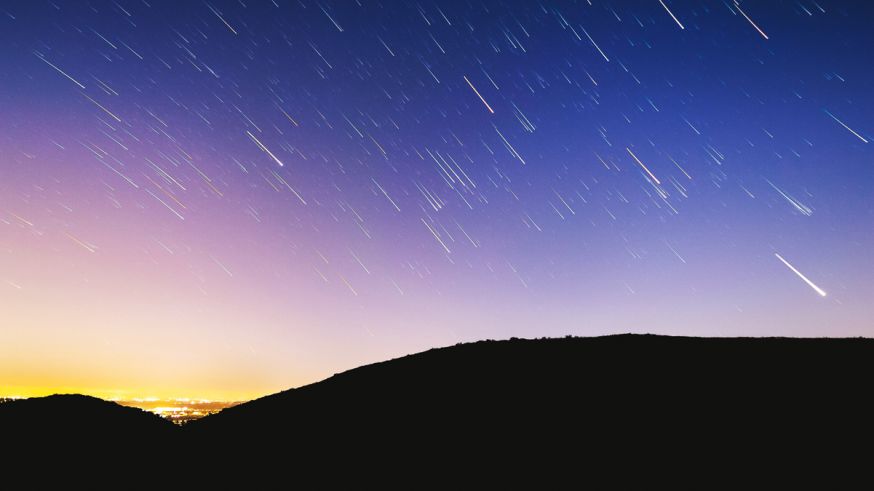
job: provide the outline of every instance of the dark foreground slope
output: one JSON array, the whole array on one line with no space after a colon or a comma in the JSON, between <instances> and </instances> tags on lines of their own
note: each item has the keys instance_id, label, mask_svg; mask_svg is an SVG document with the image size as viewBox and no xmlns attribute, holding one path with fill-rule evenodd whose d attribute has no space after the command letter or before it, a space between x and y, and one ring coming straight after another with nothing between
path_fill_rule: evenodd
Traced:
<instances>
[{"instance_id":1,"label":"dark foreground slope","mask_svg":"<svg viewBox=\"0 0 874 491\"><path fill-rule=\"evenodd\" d=\"M866 456L870 455L872 407L870 393L874 364L874 339L717 339L624 335L603 337L479 342L429 351L355 369L308 386L290 390L231 408L186 426L185 435L210 450L212 459L254 463L264 472L306 468L309 463L351 464L382 473L423 466L436 473L468 467L481 471L495 465L505 471L537 461L556 466L648 463L664 465L704 466L734 462L770 466L783 459L795 459L795 465L823 456L850 454L848 445L861 444Z\"/></svg>"},{"instance_id":2,"label":"dark foreground slope","mask_svg":"<svg viewBox=\"0 0 874 491\"><path fill-rule=\"evenodd\" d=\"M596 475L616 481L646 481L664 473L687 478L703 471L712 475L707 485L758 470L795 479L828 464L830 470L866 469L874 455L872 380L874 373L874 339L716 339L623 335L594 338L488 341L437 349L354 369L316 383L237 406L179 428L146 413L91 398L63 396L0 404L0 437L7 452L2 461L11 467L15 459L54 469L61 462L76 462L87 473L123 469L126 475L159 478L162 474L217 481L228 487L231 479L277 479L300 484L299 477L312 474L324 483L417 473L423 485L436 477L480 475L506 482L519 474L571 477L587 483Z\"/></svg>"},{"instance_id":3,"label":"dark foreground slope","mask_svg":"<svg viewBox=\"0 0 874 491\"><path fill-rule=\"evenodd\" d=\"M16 400L0 404L0 419L4 437L50 437L54 435L66 438L78 438L86 436L93 438L104 436L120 440L124 438L148 440L175 433L173 424L152 413L93 397L75 394L59 394L50 396Z\"/></svg>"},{"instance_id":4,"label":"dark foreground slope","mask_svg":"<svg viewBox=\"0 0 874 491\"><path fill-rule=\"evenodd\" d=\"M134 466L157 460L156 450L178 441L178 427L154 414L135 408L127 407L93 397L80 395L53 395L45 397L18 400L0 404L0 439L7 454L5 462L13 462L12 457L21 462L50 464L55 463L71 463L86 464L79 469L83 472L104 470L108 460L127 462Z\"/></svg>"}]
</instances>

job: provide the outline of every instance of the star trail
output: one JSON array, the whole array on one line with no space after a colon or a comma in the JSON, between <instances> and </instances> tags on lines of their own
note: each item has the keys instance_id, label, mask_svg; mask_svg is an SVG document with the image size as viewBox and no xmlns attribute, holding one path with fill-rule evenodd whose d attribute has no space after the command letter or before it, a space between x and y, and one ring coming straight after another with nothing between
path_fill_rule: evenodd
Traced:
<instances>
[{"instance_id":1,"label":"star trail","mask_svg":"<svg viewBox=\"0 0 874 491\"><path fill-rule=\"evenodd\" d=\"M436 346L478 339L642 332L695 335L874 336L874 145L874 69L869 61L874 6L850 0L416 1L259 0L170 2L157 0L63 1L0 2L0 378L9 394L34 394L66 389L113 397L182 397L241 400L312 381L347 368Z\"/></svg>"}]
</instances>

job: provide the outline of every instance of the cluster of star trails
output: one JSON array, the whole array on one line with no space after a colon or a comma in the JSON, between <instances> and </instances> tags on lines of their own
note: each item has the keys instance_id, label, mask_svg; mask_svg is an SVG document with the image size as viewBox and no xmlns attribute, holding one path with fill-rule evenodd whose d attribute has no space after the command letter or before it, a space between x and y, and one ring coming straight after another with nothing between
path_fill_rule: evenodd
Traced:
<instances>
[{"instance_id":1,"label":"cluster of star trails","mask_svg":"<svg viewBox=\"0 0 874 491\"><path fill-rule=\"evenodd\" d=\"M158 264L181 257L190 262L176 268L209 293L214 282L243 282L257 271L270 285L308 285L328 298L459 294L482 282L550 297L590 288L624 296L659 295L644 285L653 274L684 291L696 291L716 257L733 257L726 270L744 270L781 288L792 288L772 269L774 257L823 298L826 293L786 260L791 257L838 298L841 284L816 238L827 237L835 217L858 220L866 206L854 184L868 182L872 122L871 72L850 48L866 34L855 22L868 9L852 4L799 0L775 6L747 0L618 2L453 2L208 1L179 4L111 0L82 5L67 2L3 6L3 28L14 35L5 100L4 115L3 167L17 170L3 177L2 226L48 243L60 254L138 258ZM27 282L9 273L2 284L27 289Z\"/></svg>"}]
</instances>

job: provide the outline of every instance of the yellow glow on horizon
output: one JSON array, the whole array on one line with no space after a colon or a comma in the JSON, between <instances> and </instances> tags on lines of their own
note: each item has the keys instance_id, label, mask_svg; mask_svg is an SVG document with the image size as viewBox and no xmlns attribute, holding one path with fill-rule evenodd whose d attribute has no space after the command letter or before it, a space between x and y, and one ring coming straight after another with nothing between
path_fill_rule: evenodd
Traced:
<instances>
[{"instance_id":1,"label":"yellow glow on horizon","mask_svg":"<svg viewBox=\"0 0 874 491\"><path fill-rule=\"evenodd\" d=\"M65 386L13 386L5 385L0 388L0 398L26 398L43 397L58 394L77 394L95 397L109 401L142 402L174 401L196 403L225 402L237 402L253 400L291 387L265 392L227 391L200 391L194 394L179 390L156 391L152 390L139 391L135 389L121 390L104 389L89 387Z\"/></svg>"}]
</instances>

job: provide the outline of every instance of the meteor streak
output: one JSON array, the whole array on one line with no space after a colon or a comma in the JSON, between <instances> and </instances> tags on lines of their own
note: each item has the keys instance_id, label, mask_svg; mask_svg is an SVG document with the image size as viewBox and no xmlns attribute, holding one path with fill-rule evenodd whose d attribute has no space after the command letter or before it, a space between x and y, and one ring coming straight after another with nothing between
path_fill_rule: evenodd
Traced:
<instances>
[{"instance_id":1,"label":"meteor streak","mask_svg":"<svg viewBox=\"0 0 874 491\"><path fill-rule=\"evenodd\" d=\"M35 56L36 56L41 60L60 73L73 82L78 86L83 89L87 88L86 87L68 74L58 67L47 60L38 53L34 52Z\"/></svg>"},{"instance_id":2,"label":"meteor streak","mask_svg":"<svg viewBox=\"0 0 874 491\"><path fill-rule=\"evenodd\" d=\"M824 109L824 112L837 122L842 126L849 131L858 138L865 143L869 143L869 141L863 137L836 117L829 111Z\"/></svg>"},{"instance_id":3,"label":"meteor streak","mask_svg":"<svg viewBox=\"0 0 874 491\"><path fill-rule=\"evenodd\" d=\"M664 2L663 0L658 0L661 4L681 29L685 29L683 25L672 12Z\"/></svg>"},{"instance_id":4,"label":"meteor streak","mask_svg":"<svg viewBox=\"0 0 874 491\"><path fill-rule=\"evenodd\" d=\"M647 173L655 182L657 184L661 185L661 182L659 180L638 158L629 148L625 148L628 152L634 159Z\"/></svg>"},{"instance_id":5,"label":"meteor streak","mask_svg":"<svg viewBox=\"0 0 874 491\"><path fill-rule=\"evenodd\" d=\"M277 158L273 153L250 132L247 130L246 132L251 139L266 153L280 166L284 166L284 163Z\"/></svg>"},{"instance_id":6,"label":"meteor streak","mask_svg":"<svg viewBox=\"0 0 874 491\"><path fill-rule=\"evenodd\" d=\"M748 22L762 35L764 39L768 40L769 38L761 28L757 25L755 23L741 8L739 2L735 0L734 4L737 9Z\"/></svg>"},{"instance_id":7,"label":"meteor streak","mask_svg":"<svg viewBox=\"0 0 874 491\"><path fill-rule=\"evenodd\" d=\"M787 261L781 256L777 253L775 253L775 256L792 271L808 284L811 288L815 290L820 296L824 297L828 294L816 285Z\"/></svg>"},{"instance_id":8,"label":"meteor streak","mask_svg":"<svg viewBox=\"0 0 874 491\"><path fill-rule=\"evenodd\" d=\"M463 79L467 82L470 87L480 99L492 115L493 113L494 115L494 111L470 81L465 75Z\"/></svg>"}]
</instances>

